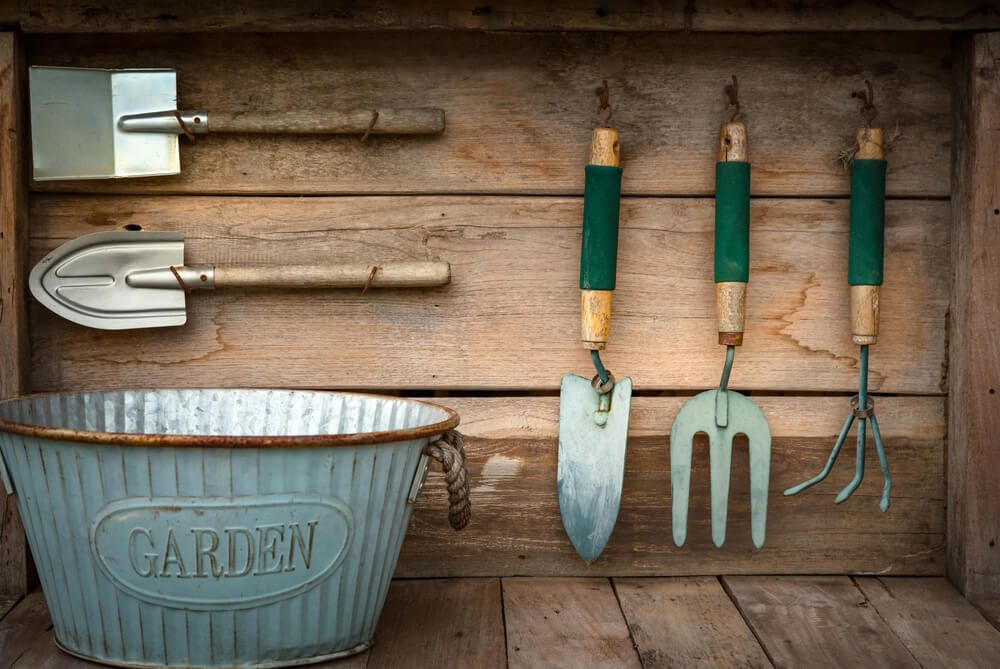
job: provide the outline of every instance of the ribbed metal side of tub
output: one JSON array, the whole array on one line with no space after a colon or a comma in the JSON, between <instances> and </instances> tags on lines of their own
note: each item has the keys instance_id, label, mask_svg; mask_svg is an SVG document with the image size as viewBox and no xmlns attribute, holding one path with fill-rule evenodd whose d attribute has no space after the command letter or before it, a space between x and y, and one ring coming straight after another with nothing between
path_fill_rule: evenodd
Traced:
<instances>
[{"instance_id":1,"label":"ribbed metal side of tub","mask_svg":"<svg viewBox=\"0 0 1000 669\"><path fill-rule=\"evenodd\" d=\"M177 448L85 444L0 433L0 449L14 484L22 517L60 644L69 651L105 662L134 665L157 664L201 667L286 665L359 650L371 641L411 514L407 499L427 439L391 444L347 447L271 448Z\"/></svg>"}]
</instances>

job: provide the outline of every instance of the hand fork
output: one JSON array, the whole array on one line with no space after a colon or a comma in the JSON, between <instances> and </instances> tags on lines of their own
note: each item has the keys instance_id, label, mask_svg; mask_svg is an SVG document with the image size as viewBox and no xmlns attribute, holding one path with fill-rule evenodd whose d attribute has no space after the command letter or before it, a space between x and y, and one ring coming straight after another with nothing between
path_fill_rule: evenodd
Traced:
<instances>
[{"instance_id":1,"label":"hand fork","mask_svg":"<svg viewBox=\"0 0 1000 669\"><path fill-rule=\"evenodd\" d=\"M758 407L741 394L727 390L736 347L742 344L745 321L746 286L749 276L749 221L750 165L747 161L747 134L745 124L734 119L721 127L719 160L716 169L715 265L716 299L719 343L727 346L726 360L719 388L701 393L688 402L675 418L670 437L673 537L679 547L686 541L693 439L698 432L705 433L709 437L711 476L712 537L717 548L724 543L727 518L733 439L737 434L745 434L749 444L751 527L754 545L760 548L765 539L771 444L770 431L765 417Z\"/></svg>"},{"instance_id":2,"label":"hand fork","mask_svg":"<svg viewBox=\"0 0 1000 669\"><path fill-rule=\"evenodd\" d=\"M770 466L771 440L768 424L761 410L746 397L727 388L735 347L731 344L727 349L726 362L719 388L701 393L686 404L678 414L671 430L670 443L673 535L676 546L682 546L686 541L693 439L697 433L705 433L709 438L711 490L712 538L715 545L720 548L725 541L730 483L733 439L738 433L747 436L749 451L751 527L752 542L758 548L762 547L765 539Z\"/></svg>"}]
</instances>

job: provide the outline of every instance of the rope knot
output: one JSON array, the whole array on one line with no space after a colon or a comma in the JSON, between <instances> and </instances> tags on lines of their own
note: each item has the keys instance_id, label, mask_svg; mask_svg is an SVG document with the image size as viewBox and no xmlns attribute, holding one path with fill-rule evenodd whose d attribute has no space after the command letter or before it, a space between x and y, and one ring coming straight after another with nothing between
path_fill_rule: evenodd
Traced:
<instances>
[{"instance_id":1,"label":"rope knot","mask_svg":"<svg viewBox=\"0 0 1000 669\"><path fill-rule=\"evenodd\" d=\"M452 527L456 530L464 529L468 525L471 515L471 507L463 436L454 429L442 435L438 440L424 446L423 453L441 463L449 495L449 520Z\"/></svg>"}]
</instances>

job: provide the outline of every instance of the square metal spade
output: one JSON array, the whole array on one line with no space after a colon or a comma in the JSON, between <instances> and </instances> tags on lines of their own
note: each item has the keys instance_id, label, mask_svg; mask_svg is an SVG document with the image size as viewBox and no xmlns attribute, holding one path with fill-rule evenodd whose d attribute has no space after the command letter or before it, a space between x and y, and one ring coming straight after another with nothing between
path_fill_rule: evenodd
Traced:
<instances>
[{"instance_id":1,"label":"square metal spade","mask_svg":"<svg viewBox=\"0 0 1000 669\"><path fill-rule=\"evenodd\" d=\"M173 69L130 69L120 70L32 66L29 71L34 179L39 181L172 175L180 172L178 135L214 132L239 133L322 134L436 134L444 131L445 112L438 108L319 110L241 112L214 112L210 118L206 111L178 111L176 73Z\"/></svg>"}]
</instances>

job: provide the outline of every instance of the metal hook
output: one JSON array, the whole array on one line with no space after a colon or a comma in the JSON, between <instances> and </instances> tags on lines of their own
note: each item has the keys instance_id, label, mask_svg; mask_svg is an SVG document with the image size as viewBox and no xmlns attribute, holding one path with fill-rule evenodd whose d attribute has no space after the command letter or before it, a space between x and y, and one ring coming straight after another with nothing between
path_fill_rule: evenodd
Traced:
<instances>
[{"instance_id":1,"label":"metal hook","mask_svg":"<svg viewBox=\"0 0 1000 669\"><path fill-rule=\"evenodd\" d=\"M733 110L730 120L730 122L734 122L737 120L740 113L740 105L738 97L738 83L736 75L732 74L732 83L725 86L724 91L728 98L728 104Z\"/></svg>"},{"instance_id":2,"label":"metal hook","mask_svg":"<svg viewBox=\"0 0 1000 669\"><path fill-rule=\"evenodd\" d=\"M808 480L784 491L785 496L795 495L823 481L830 473L840 453L855 419L858 420L855 474L851 481L835 498L835 503L842 503L848 499L860 485L863 479L865 467L866 421L870 421L883 477L883 488L880 500L880 509L884 512L889 508L891 488L891 477L882 439L874 412L874 404L867 391L869 346L861 346L860 353L859 394L851 399L852 410L845 422L825 465L819 474Z\"/></svg>"},{"instance_id":3,"label":"metal hook","mask_svg":"<svg viewBox=\"0 0 1000 669\"><path fill-rule=\"evenodd\" d=\"M610 104L610 92L607 80L603 78L601 86L594 90L599 100L597 110L598 115L602 112L607 111L607 115L603 120L603 127L607 128L610 127L610 122L613 115L613 110Z\"/></svg>"},{"instance_id":4,"label":"metal hook","mask_svg":"<svg viewBox=\"0 0 1000 669\"><path fill-rule=\"evenodd\" d=\"M861 100L860 113L866 124L866 127L871 127L872 123L878 115L878 111L874 103L874 93L873 86L870 80L865 79L866 90L852 92L851 97Z\"/></svg>"}]
</instances>

